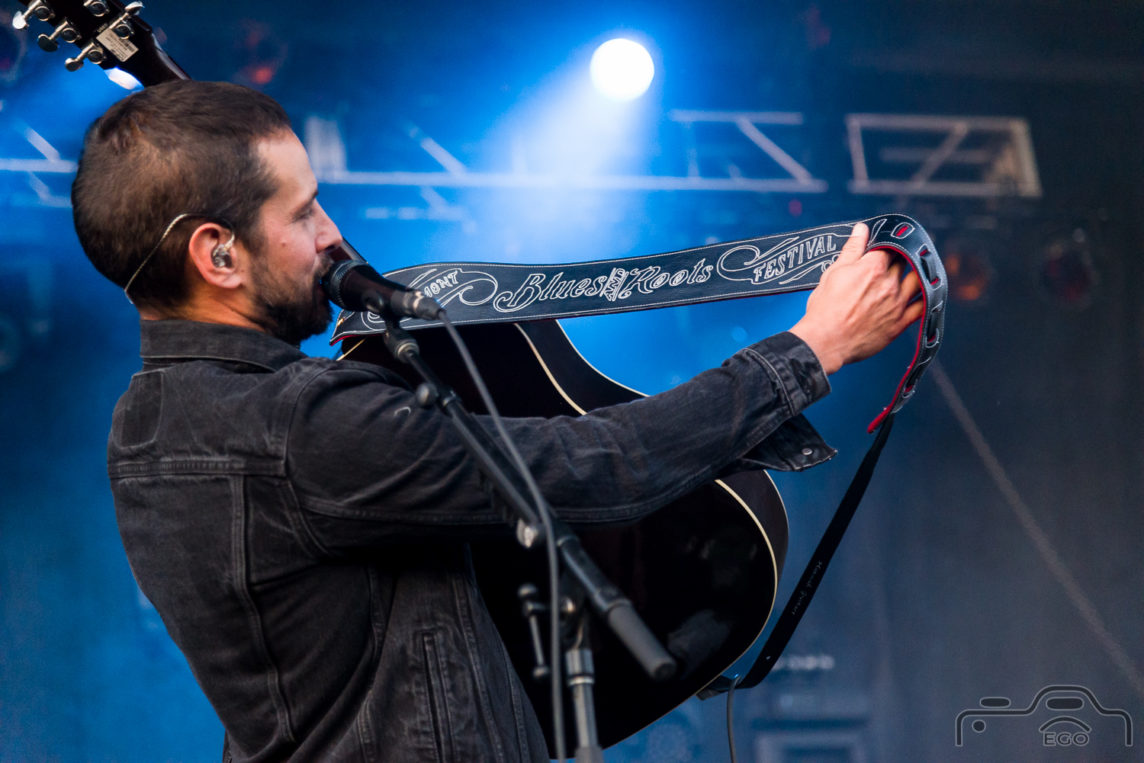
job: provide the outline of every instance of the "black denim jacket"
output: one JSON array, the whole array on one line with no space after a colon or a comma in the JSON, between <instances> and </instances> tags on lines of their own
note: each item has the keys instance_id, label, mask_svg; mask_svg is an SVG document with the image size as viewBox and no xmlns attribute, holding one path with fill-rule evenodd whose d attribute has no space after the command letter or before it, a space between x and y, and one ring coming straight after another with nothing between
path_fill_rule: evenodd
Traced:
<instances>
[{"instance_id":1,"label":"black denim jacket","mask_svg":"<svg viewBox=\"0 0 1144 763\"><path fill-rule=\"evenodd\" d=\"M502 532L503 520L489 504L476 469L439 412L421 409L401 381L374 365L305 357L298 349L259 332L234 327L172 320L142 322L142 365L116 409L109 441L109 471L122 538L136 579L163 619L226 729L229 753L236 760L516 761L548 759L540 728L474 583L465 540L479 533ZM741 351L725 363L666 393L576 418L508 420L509 429L552 505L569 522L629 521L683 494L727 467L802 469L834 455L798 412L830 389L811 350L793 335L781 334Z\"/></svg>"}]
</instances>

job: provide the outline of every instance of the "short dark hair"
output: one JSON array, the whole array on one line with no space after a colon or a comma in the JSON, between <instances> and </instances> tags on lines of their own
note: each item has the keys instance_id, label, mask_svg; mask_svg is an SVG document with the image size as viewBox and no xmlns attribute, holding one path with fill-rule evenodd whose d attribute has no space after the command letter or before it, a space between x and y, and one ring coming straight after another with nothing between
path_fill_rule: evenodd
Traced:
<instances>
[{"instance_id":1,"label":"short dark hair","mask_svg":"<svg viewBox=\"0 0 1144 763\"><path fill-rule=\"evenodd\" d=\"M253 249L261 245L257 227L261 205L276 192L274 177L258 156L257 142L291 129L289 119L282 107L269 96L235 84L184 80L164 83L133 94L116 103L88 129L71 192L76 233L87 256L100 273L123 289L173 220L183 212L203 216L188 218L175 225L132 284L129 296L136 305L164 309L177 308L187 296L185 255L191 234L204 217L224 220L233 225L235 235Z\"/></svg>"}]
</instances>

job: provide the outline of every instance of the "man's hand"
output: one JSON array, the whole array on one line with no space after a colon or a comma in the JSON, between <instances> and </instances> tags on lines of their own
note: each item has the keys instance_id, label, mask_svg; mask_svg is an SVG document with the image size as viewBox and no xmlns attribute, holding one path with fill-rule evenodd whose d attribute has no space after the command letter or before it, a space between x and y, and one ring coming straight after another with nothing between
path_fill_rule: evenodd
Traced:
<instances>
[{"instance_id":1,"label":"man's hand","mask_svg":"<svg viewBox=\"0 0 1144 763\"><path fill-rule=\"evenodd\" d=\"M870 357L880 351L922 315L924 307L920 299L914 300L922 287L907 263L886 250L877 250L864 254L869 233L865 224L858 222L835 262L825 271L818 285L809 296L805 315L789 330L807 343L816 354L826 373L833 373L844 365Z\"/></svg>"}]
</instances>

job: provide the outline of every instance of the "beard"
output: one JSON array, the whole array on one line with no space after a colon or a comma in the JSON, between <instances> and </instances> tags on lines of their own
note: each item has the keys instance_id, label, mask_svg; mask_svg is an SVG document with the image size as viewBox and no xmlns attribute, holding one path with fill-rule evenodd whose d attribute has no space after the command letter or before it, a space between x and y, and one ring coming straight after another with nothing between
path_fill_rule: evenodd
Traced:
<instances>
[{"instance_id":1,"label":"beard","mask_svg":"<svg viewBox=\"0 0 1144 763\"><path fill-rule=\"evenodd\" d=\"M253 271L256 298L261 313L255 320L263 330L279 339L297 347L304 340L325 331L332 320L332 311L323 291L318 284L318 275L306 283L289 284L280 282L265 266L263 260L257 259Z\"/></svg>"}]
</instances>

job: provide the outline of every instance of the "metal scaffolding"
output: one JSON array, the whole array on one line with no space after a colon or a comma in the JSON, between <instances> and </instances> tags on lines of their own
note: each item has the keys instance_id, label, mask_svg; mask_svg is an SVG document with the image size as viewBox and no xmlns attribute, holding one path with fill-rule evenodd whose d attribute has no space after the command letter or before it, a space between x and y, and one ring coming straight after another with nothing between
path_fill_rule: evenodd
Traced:
<instances>
[{"instance_id":1,"label":"metal scaffolding","mask_svg":"<svg viewBox=\"0 0 1144 763\"><path fill-rule=\"evenodd\" d=\"M423 215L397 215L382 207L366 211L371 219L458 219L464 216L439 194L443 189L723 193L744 194L826 194L832 184L815 173L812 160L801 162L781 144L775 128L782 129L787 142L806 126L802 112L771 112L674 110L666 114L667 149L680 151L675 164L686 172L635 174L565 174L531 171L519 157L503 170L474 170L437 141L413 125L407 131L410 149L428 155L441 169L418 171L397 167L380 171L353 169L340 123L314 114L305 120L302 132L318 181L324 184L367 188L408 187L418 189L426 206ZM843 186L850 194L960 198L1040 197L1041 189L1028 123L1022 118L888 114L848 114L844 118L853 175ZM19 127L30 150L24 156L0 157L0 172L25 177L24 193L11 203L18 206L67 206L66 196L54 192L41 176L73 174L76 167L30 126ZM734 157L748 158L749 171Z\"/></svg>"}]
</instances>

